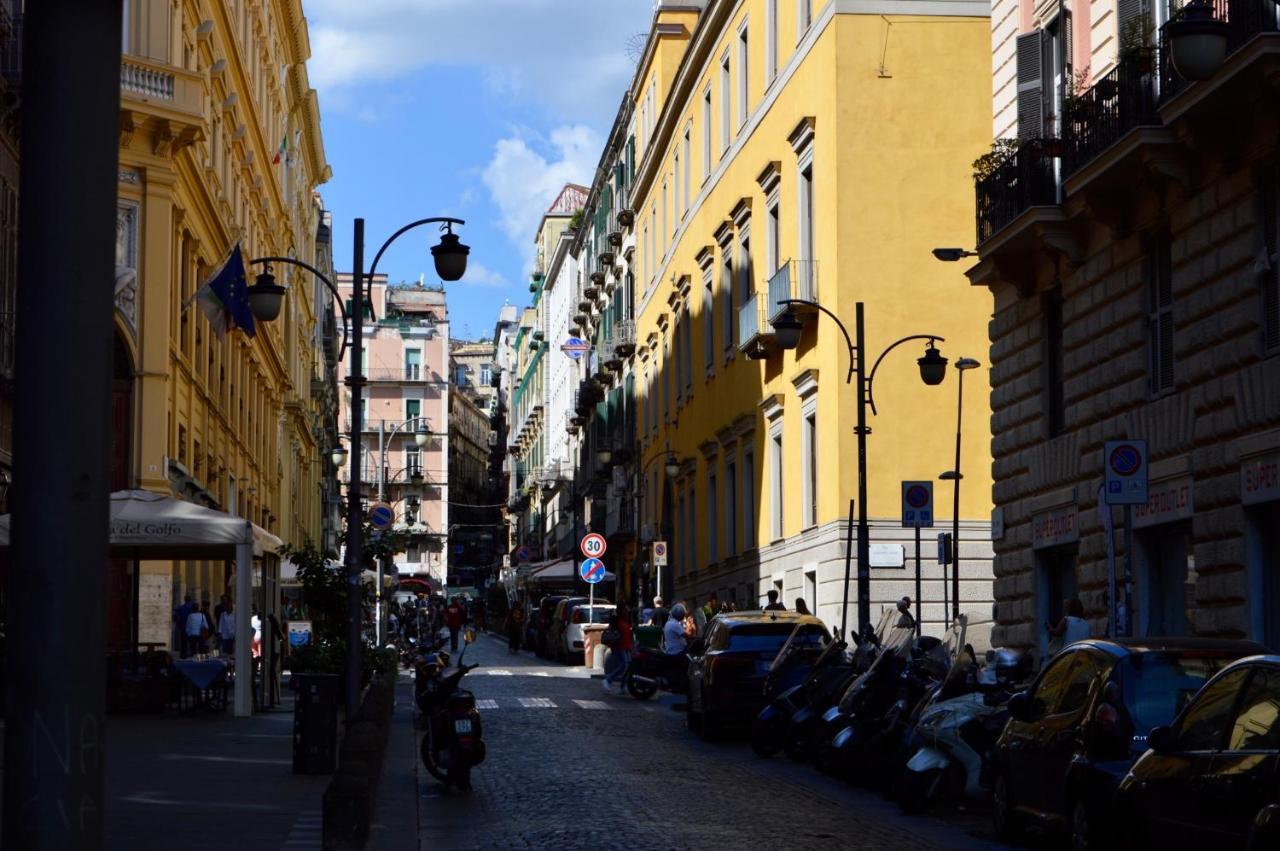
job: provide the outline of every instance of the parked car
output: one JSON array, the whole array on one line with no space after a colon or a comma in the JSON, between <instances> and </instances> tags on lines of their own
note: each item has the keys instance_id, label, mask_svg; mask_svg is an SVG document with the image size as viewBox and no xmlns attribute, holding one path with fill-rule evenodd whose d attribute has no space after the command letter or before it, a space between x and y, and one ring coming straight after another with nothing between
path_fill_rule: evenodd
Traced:
<instances>
[{"instance_id":1,"label":"parked car","mask_svg":"<svg viewBox=\"0 0 1280 851\"><path fill-rule=\"evenodd\" d=\"M792 644L808 642L823 646L832 639L823 622L814 616L785 611L752 611L717 615L708 625L705 639L695 639L689 646L688 706L687 721L690 729L701 732L704 738L713 738L729 726L749 727L766 704L764 682L774 659L793 633L798 633Z\"/></svg>"},{"instance_id":2,"label":"parked car","mask_svg":"<svg viewBox=\"0 0 1280 851\"><path fill-rule=\"evenodd\" d=\"M557 661L564 661L563 646L563 632L572 606L587 603L587 596L570 596L560 599L550 615L544 641L545 651L544 655Z\"/></svg>"},{"instance_id":3,"label":"parked car","mask_svg":"<svg viewBox=\"0 0 1280 851\"><path fill-rule=\"evenodd\" d=\"M601 604L598 600L594 605L576 604L570 607L566 623L561 633L560 645L564 659L571 664L584 664L585 660L583 655L585 648L584 627L589 624L607 624L609 618L617 608L611 604Z\"/></svg>"},{"instance_id":4,"label":"parked car","mask_svg":"<svg viewBox=\"0 0 1280 851\"><path fill-rule=\"evenodd\" d=\"M993 788L993 815L997 832L1006 838L1027 825L1070 833L1074 848L1093 848L1116 827L1112 800L1120 781L1146 746L1149 730L1167 724L1208 679L1235 659L1262 652L1260 645L1243 641L1185 638L1112 639L1092 639L1072 644L1047 663L1029 690L1014 695L1007 704L1010 718L996 746Z\"/></svg>"},{"instance_id":5,"label":"parked car","mask_svg":"<svg viewBox=\"0 0 1280 851\"><path fill-rule=\"evenodd\" d=\"M1255 850L1280 848L1280 656L1256 656L1237 661L1220 672L1197 693L1171 725L1152 728L1148 741L1150 749L1134 764L1119 786L1116 807L1126 825L1132 827L1137 846L1170 851L1183 848L1246 849Z\"/></svg>"},{"instance_id":6,"label":"parked car","mask_svg":"<svg viewBox=\"0 0 1280 851\"><path fill-rule=\"evenodd\" d=\"M530 645L537 655L546 658L551 647L547 640L552 617L559 603L570 595L547 595L540 600L534 612L534 616L531 620L532 640Z\"/></svg>"}]
</instances>

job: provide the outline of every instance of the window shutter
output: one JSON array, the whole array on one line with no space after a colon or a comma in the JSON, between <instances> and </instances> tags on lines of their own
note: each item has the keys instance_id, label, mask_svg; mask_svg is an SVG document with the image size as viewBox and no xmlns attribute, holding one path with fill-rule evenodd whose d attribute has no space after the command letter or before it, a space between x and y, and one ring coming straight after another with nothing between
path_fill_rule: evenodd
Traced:
<instances>
[{"instance_id":1,"label":"window shutter","mask_svg":"<svg viewBox=\"0 0 1280 851\"><path fill-rule=\"evenodd\" d=\"M1149 0L1117 0L1117 31L1118 44L1123 44L1145 33L1148 28L1154 25L1151 14ZM1119 57L1117 47L1117 62Z\"/></svg>"},{"instance_id":2,"label":"window shutter","mask_svg":"<svg viewBox=\"0 0 1280 851\"><path fill-rule=\"evenodd\" d=\"M1161 230L1148 239L1148 274L1150 298L1149 330L1150 334L1150 383L1152 392L1158 392L1172 388L1174 384L1174 360L1173 337L1174 331L1171 256L1171 239L1167 230Z\"/></svg>"},{"instance_id":3,"label":"window shutter","mask_svg":"<svg viewBox=\"0 0 1280 851\"><path fill-rule=\"evenodd\" d=\"M1063 6L1061 13L1061 25L1063 52L1062 66L1065 70L1065 76L1064 83L1068 93L1071 93L1074 85L1073 74L1073 60L1074 42L1072 18L1071 12Z\"/></svg>"},{"instance_id":4,"label":"window shutter","mask_svg":"<svg viewBox=\"0 0 1280 851\"><path fill-rule=\"evenodd\" d=\"M1042 30L1037 30L1017 36L1016 44L1017 96L1017 114L1018 138L1022 141L1038 138L1042 135L1044 114L1042 77L1043 49Z\"/></svg>"}]
</instances>

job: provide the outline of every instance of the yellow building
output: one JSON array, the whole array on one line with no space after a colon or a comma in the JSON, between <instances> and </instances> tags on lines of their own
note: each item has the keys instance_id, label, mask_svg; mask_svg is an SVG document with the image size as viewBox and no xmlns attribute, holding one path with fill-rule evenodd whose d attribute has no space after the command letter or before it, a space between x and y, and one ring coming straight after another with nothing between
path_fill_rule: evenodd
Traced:
<instances>
[{"instance_id":1,"label":"yellow building","mask_svg":"<svg viewBox=\"0 0 1280 851\"><path fill-rule=\"evenodd\" d=\"M315 333L329 297L315 281L286 267L273 270L289 292L278 320L259 324L254 339L235 329L220 340L192 297L237 240L248 258L283 254L316 263L323 216L313 190L328 178L316 96L307 79L308 36L299 0L216 0L207 3L125 0L124 15L118 217L113 489L138 488L180 496L247 519L288 543L320 542L320 490L325 454L318 389L312 381L325 378L322 335ZM230 570L219 561L113 563L108 580L109 643L170 640L171 612L186 594L211 605L235 587ZM255 566L255 603L273 604L272 569L266 560L266 590Z\"/></svg>"},{"instance_id":2,"label":"yellow building","mask_svg":"<svg viewBox=\"0 0 1280 851\"><path fill-rule=\"evenodd\" d=\"M850 360L842 332L825 315L801 311L805 329L795 351L781 351L770 326L780 297L816 299L854 331L855 302L865 302L868 361L903 335L938 334L951 361L985 352L991 297L958 285L959 269L936 262L931 247L971 244L970 163L986 149L990 135L990 7L982 2L713 0L697 5L660 4L633 84L635 173L622 222L633 221L641 487L647 536L668 541L675 595L686 599L717 591L721 600L753 607L775 588L790 609L798 596L829 623L840 622L848 507L856 492L856 386L845 382ZM933 480L954 466L957 389L953 368L941 387L924 387L916 367L924 342L892 351L875 372L873 432L868 439L873 608L914 592L914 541L901 526L901 480ZM986 368L969 372L963 432L961 521L962 600L966 609L984 609L991 598L991 482ZM950 528L951 486L935 488L938 527L926 531L925 621L943 620L943 588L934 535ZM678 477L666 476L668 452L681 464Z\"/></svg>"}]
</instances>

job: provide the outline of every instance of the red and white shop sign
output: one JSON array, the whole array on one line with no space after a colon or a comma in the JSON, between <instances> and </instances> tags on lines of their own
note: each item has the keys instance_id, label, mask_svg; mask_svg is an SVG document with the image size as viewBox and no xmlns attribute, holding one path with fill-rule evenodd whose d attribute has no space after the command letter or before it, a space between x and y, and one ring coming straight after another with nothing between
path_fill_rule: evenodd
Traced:
<instances>
[{"instance_id":1,"label":"red and white shop sign","mask_svg":"<svg viewBox=\"0 0 1280 851\"><path fill-rule=\"evenodd\" d=\"M1241 500L1243 504L1248 505L1280 500L1280 451L1244 458L1241 463Z\"/></svg>"},{"instance_id":2,"label":"red and white shop sign","mask_svg":"<svg viewBox=\"0 0 1280 851\"><path fill-rule=\"evenodd\" d=\"M1191 476L1181 476L1175 478L1150 482L1147 503L1133 506L1133 524L1135 528L1142 528L1191 519L1193 512L1193 484Z\"/></svg>"},{"instance_id":3,"label":"red and white shop sign","mask_svg":"<svg viewBox=\"0 0 1280 851\"><path fill-rule=\"evenodd\" d=\"M1033 549L1039 549L1079 542L1077 506L1070 504L1032 516Z\"/></svg>"}]
</instances>

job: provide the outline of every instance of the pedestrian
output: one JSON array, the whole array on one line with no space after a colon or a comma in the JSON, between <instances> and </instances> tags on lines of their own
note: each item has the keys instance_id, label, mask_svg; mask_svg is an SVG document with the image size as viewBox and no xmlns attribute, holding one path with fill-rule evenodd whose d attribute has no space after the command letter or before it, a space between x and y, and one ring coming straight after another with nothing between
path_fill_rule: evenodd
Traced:
<instances>
[{"instance_id":1,"label":"pedestrian","mask_svg":"<svg viewBox=\"0 0 1280 851\"><path fill-rule=\"evenodd\" d=\"M709 622L718 614L722 611L718 598L717 592L713 591L708 595L706 603L702 606L703 618L705 622Z\"/></svg>"},{"instance_id":2,"label":"pedestrian","mask_svg":"<svg viewBox=\"0 0 1280 851\"><path fill-rule=\"evenodd\" d=\"M604 690L608 691L616 681L620 695L625 687L625 677L634 648L634 636L627 607L620 607L610 618L609 628L602 633L602 641L610 648L612 669L604 678ZM616 632L616 637L610 633Z\"/></svg>"},{"instance_id":3,"label":"pedestrian","mask_svg":"<svg viewBox=\"0 0 1280 851\"><path fill-rule=\"evenodd\" d=\"M669 616L666 620L663 627L663 645L664 653L669 656L683 654L687 647L687 639L684 624L687 613L683 605L677 602L672 608Z\"/></svg>"},{"instance_id":4,"label":"pedestrian","mask_svg":"<svg viewBox=\"0 0 1280 851\"><path fill-rule=\"evenodd\" d=\"M186 646L183 657L205 653L207 649L207 642L211 632L207 615L202 611L199 602L193 602L191 610L187 617L184 629L186 640Z\"/></svg>"},{"instance_id":5,"label":"pedestrian","mask_svg":"<svg viewBox=\"0 0 1280 851\"><path fill-rule=\"evenodd\" d=\"M224 595L221 611L218 617L218 626L217 631L220 641L220 652L224 655L235 656L236 629L234 608L231 602Z\"/></svg>"},{"instance_id":6,"label":"pedestrian","mask_svg":"<svg viewBox=\"0 0 1280 851\"><path fill-rule=\"evenodd\" d=\"M708 618L706 612L705 607L696 605L696 597L691 597L689 608L690 614L694 621L695 627L695 634L699 636L705 635Z\"/></svg>"},{"instance_id":7,"label":"pedestrian","mask_svg":"<svg viewBox=\"0 0 1280 851\"><path fill-rule=\"evenodd\" d=\"M450 605L445 609L444 616L445 624L449 631L451 652L458 652L458 635L466 620L466 612L456 596L451 599Z\"/></svg>"},{"instance_id":8,"label":"pedestrian","mask_svg":"<svg viewBox=\"0 0 1280 851\"><path fill-rule=\"evenodd\" d=\"M912 601L909 596L904 596L897 602L896 607L900 614L896 627L901 628L914 629L916 624L915 619L910 611Z\"/></svg>"},{"instance_id":9,"label":"pedestrian","mask_svg":"<svg viewBox=\"0 0 1280 851\"><path fill-rule=\"evenodd\" d=\"M188 654L185 636L185 627L187 619L192 610L193 602L190 594L185 594L181 605L175 607L173 615L173 649L185 658Z\"/></svg>"},{"instance_id":10,"label":"pedestrian","mask_svg":"<svg viewBox=\"0 0 1280 851\"><path fill-rule=\"evenodd\" d=\"M654 603L650 623L660 628L664 628L669 616L669 611L663 604L663 598L656 595L653 599Z\"/></svg>"},{"instance_id":11,"label":"pedestrian","mask_svg":"<svg viewBox=\"0 0 1280 851\"><path fill-rule=\"evenodd\" d=\"M808 608L804 599L798 597L795 601L794 609L796 613L804 615L810 615L812 614Z\"/></svg>"},{"instance_id":12,"label":"pedestrian","mask_svg":"<svg viewBox=\"0 0 1280 851\"><path fill-rule=\"evenodd\" d=\"M526 618L523 606L518 603L512 607L507 619L506 628L510 653L518 653L520 649L524 632Z\"/></svg>"},{"instance_id":13,"label":"pedestrian","mask_svg":"<svg viewBox=\"0 0 1280 851\"><path fill-rule=\"evenodd\" d=\"M1063 601L1064 615L1057 624L1050 624L1046 622L1045 626L1050 638L1049 647L1051 655L1076 642L1088 638L1090 632L1088 622L1084 620L1084 614L1083 605L1078 596L1074 596Z\"/></svg>"},{"instance_id":14,"label":"pedestrian","mask_svg":"<svg viewBox=\"0 0 1280 851\"><path fill-rule=\"evenodd\" d=\"M481 598L477 598L472 605L472 618L475 623L478 630L484 631L486 628L486 606L485 601Z\"/></svg>"},{"instance_id":15,"label":"pedestrian","mask_svg":"<svg viewBox=\"0 0 1280 851\"><path fill-rule=\"evenodd\" d=\"M770 589L767 593L768 603L763 609L767 611L785 611L785 605L779 602L779 592L775 589Z\"/></svg>"},{"instance_id":16,"label":"pedestrian","mask_svg":"<svg viewBox=\"0 0 1280 851\"><path fill-rule=\"evenodd\" d=\"M262 620L258 610L255 606L252 610L250 623L253 634L251 649L253 658L260 658L262 654Z\"/></svg>"}]
</instances>

